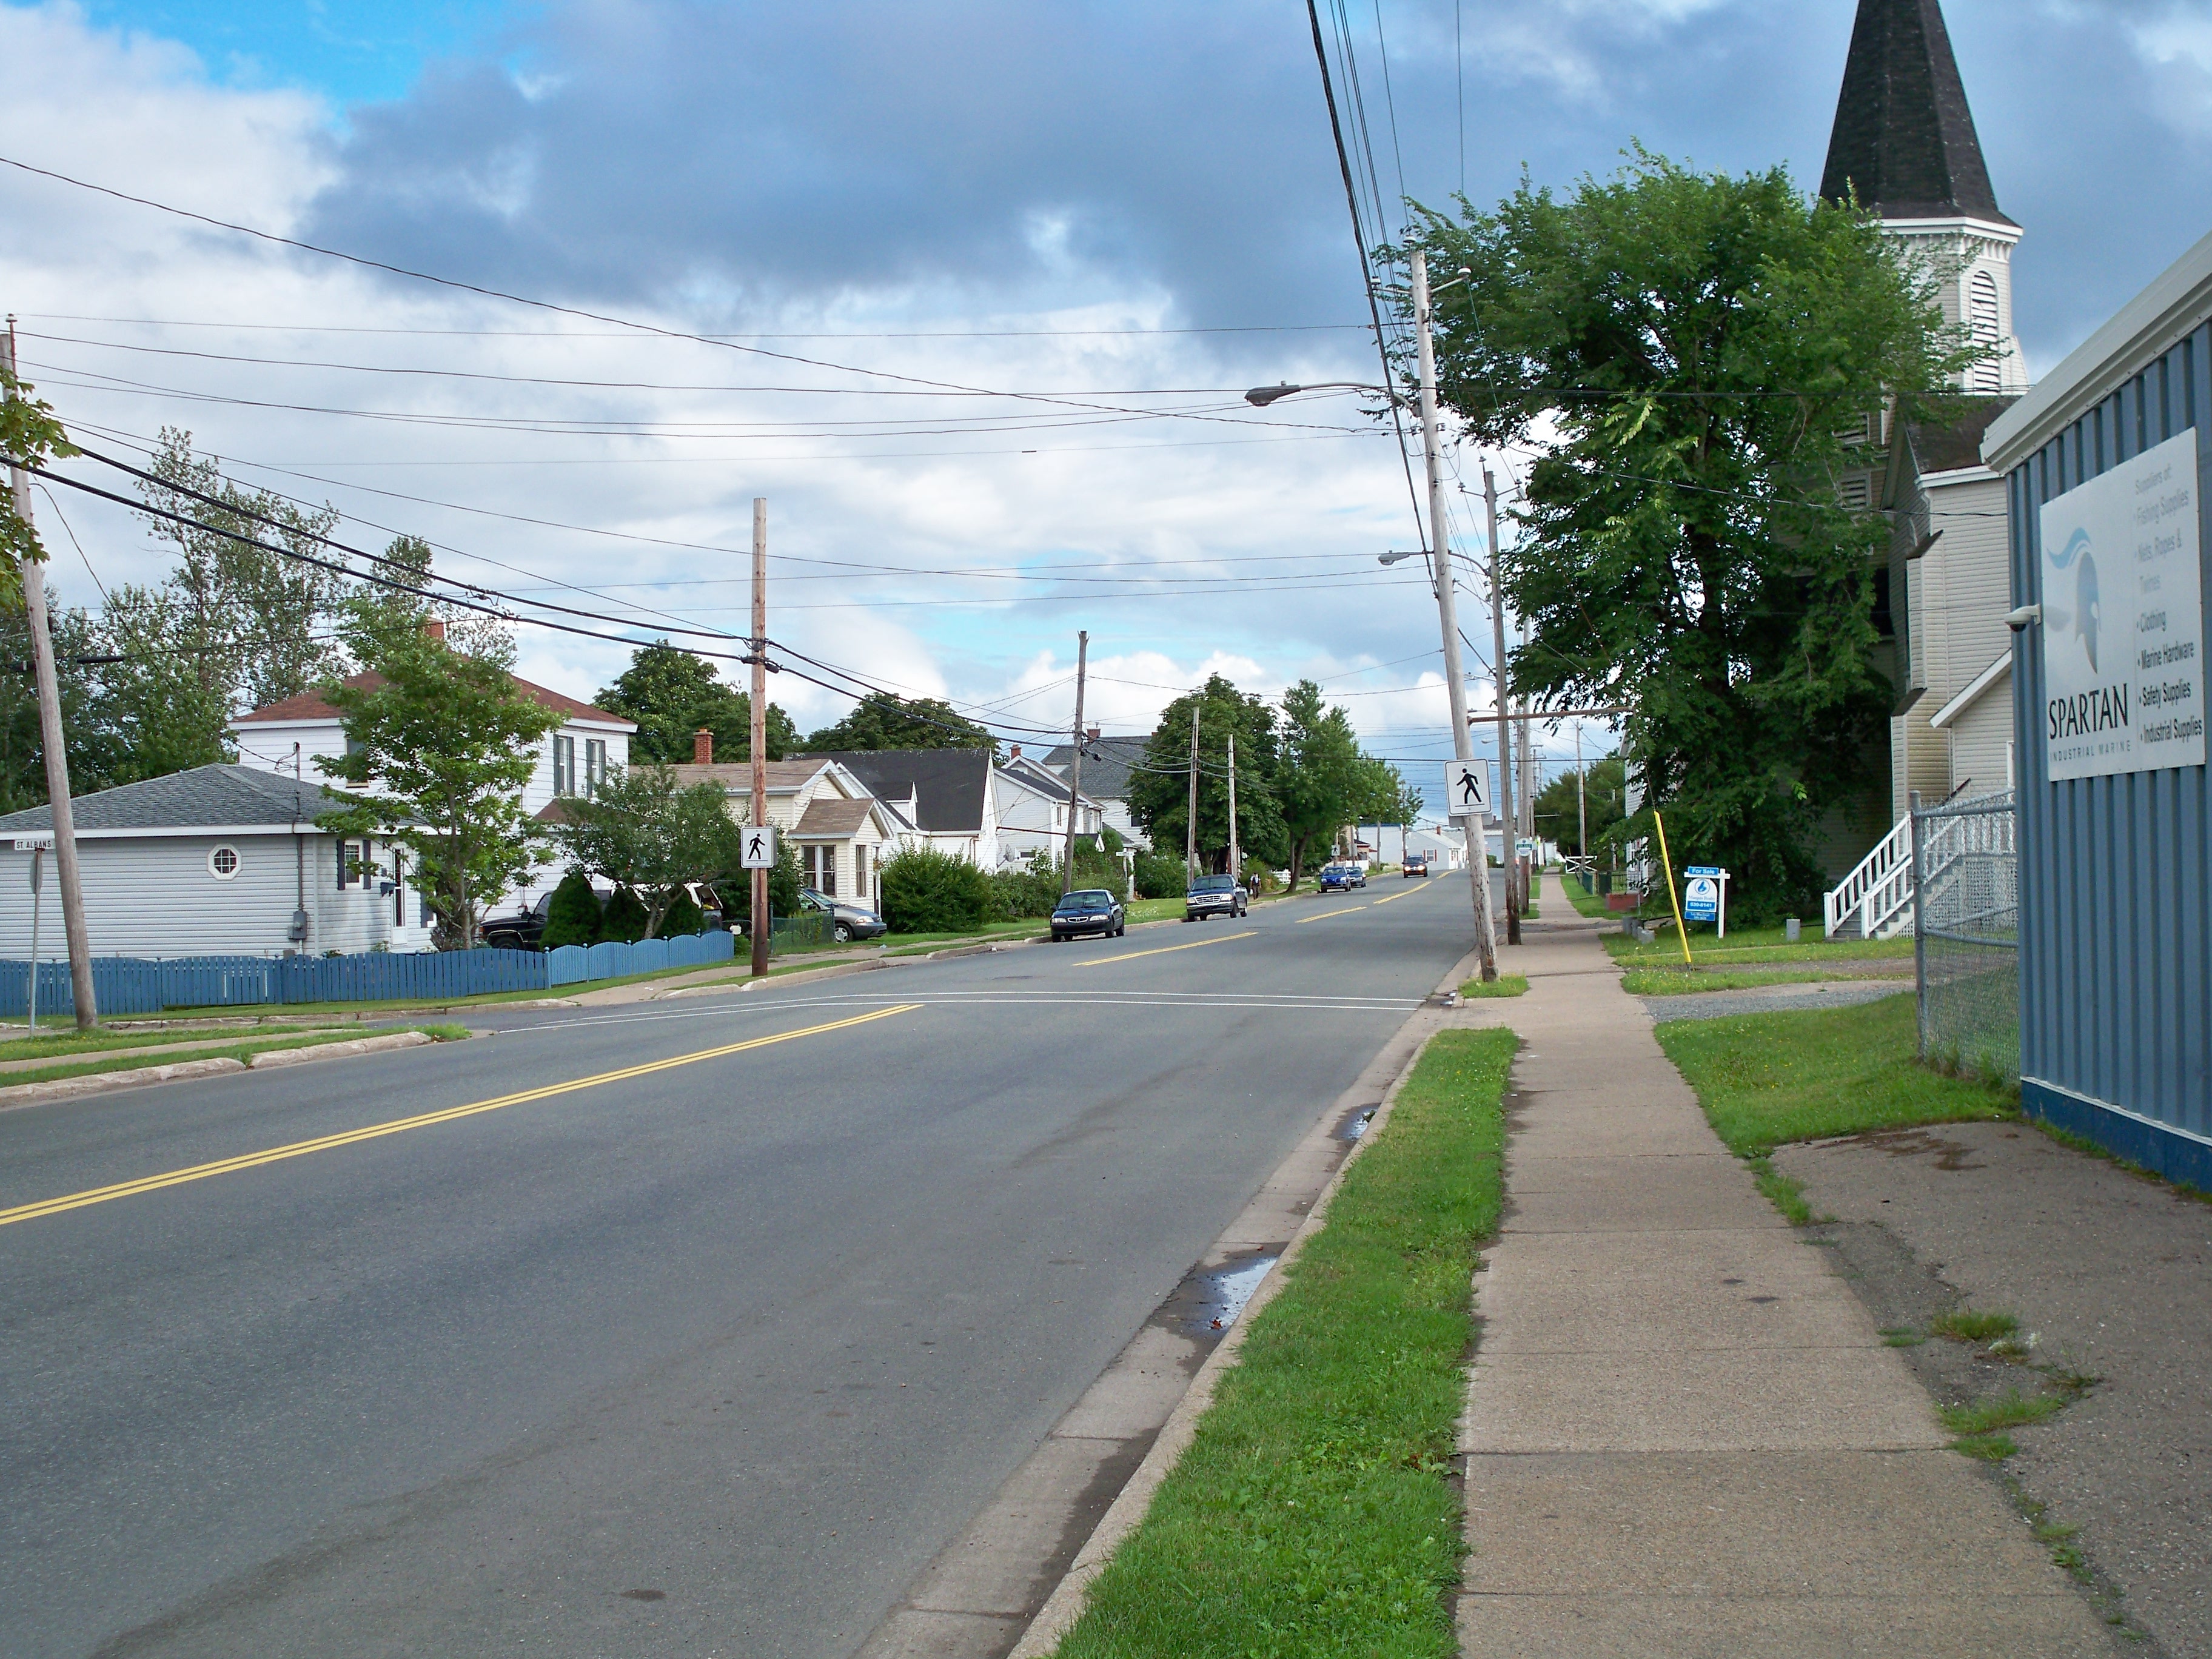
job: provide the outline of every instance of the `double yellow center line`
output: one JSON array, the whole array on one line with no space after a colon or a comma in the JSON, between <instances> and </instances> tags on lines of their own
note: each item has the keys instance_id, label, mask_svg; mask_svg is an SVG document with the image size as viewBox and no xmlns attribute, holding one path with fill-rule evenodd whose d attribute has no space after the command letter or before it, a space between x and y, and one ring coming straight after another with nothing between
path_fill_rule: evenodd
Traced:
<instances>
[{"instance_id":1,"label":"double yellow center line","mask_svg":"<svg viewBox=\"0 0 2212 1659\"><path fill-rule=\"evenodd\" d=\"M843 1030L918 1009L922 1004L901 1005L825 1024L760 1037L409 1117L393 1120L0 1211L1 1226L234 1172L591 1088L621 1082L793 1040Z\"/></svg>"}]
</instances>

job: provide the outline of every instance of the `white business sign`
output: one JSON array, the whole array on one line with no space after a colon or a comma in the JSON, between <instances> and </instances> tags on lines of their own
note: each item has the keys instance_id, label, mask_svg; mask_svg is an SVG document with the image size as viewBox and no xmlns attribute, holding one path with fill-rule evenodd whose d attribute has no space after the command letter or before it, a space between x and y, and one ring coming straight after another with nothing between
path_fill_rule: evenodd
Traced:
<instances>
[{"instance_id":1,"label":"white business sign","mask_svg":"<svg viewBox=\"0 0 2212 1659\"><path fill-rule=\"evenodd\" d=\"M1455 817L1487 816L1491 798L1490 763L1482 759L1449 762L1445 766L1446 815Z\"/></svg>"},{"instance_id":2,"label":"white business sign","mask_svg":"<svg viewBox=\"0 0 2212 1659\"><path fill-rule=\"evenodd\" d=\"M2042 714L2049 774L2054 781L2203 764L2206 757L2197 439L2193 428L2057 497L2041 508L2043 657L2046 701Z\"/></svg>"},{"instance_id":3,"label":"white business sign","mask_svg":"<svg viewBox=\"0 0 2212 1659\"><path fill-rule=\"evenodd\" d=\"M775 842L776 831L772 825L748 825L744 828L741 836L741 867L747 869L772 869L776 862Z\"/></svg>"}]
</instances>

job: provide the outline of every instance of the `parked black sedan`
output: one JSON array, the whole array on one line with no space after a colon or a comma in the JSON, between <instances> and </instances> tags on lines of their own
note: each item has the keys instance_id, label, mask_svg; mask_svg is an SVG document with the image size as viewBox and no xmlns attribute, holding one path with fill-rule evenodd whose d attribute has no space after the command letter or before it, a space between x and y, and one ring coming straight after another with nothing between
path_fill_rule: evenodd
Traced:
<instances>
[{"instance_id":1,"label":"parked black sedan","mask_svg":"<svg viewBox=\"0 0 2212 1659\"><path fill-rule=\"evenodd\" d=\"M1107 937L1120 937L1126 933L1126 914L1122 904L1107 890L1077 890L1061 896L1050 918L1050 934L1055 942L1088 933L1097 933Z\"/></svg>"}]
</instances>

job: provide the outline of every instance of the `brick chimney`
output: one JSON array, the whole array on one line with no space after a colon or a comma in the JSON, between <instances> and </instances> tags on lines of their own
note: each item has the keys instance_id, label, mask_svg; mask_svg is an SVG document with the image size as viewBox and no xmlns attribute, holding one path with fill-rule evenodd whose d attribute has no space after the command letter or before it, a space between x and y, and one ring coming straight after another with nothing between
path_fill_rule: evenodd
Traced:
<instances>
[{"instance_id":1,"label":"brick chimney","mask_svg":"<svg viewBox=\"0 0 2212 1659\"><path fill-rule=\"evenodd\" d=\"M1100 740L1102 731L1101 727L1094 726L1088 728L1086 733L1086 740L1092 743L1096 743Z\"/></svg>"},{"instance_id":2,"label":"brick chimney","mask_svg":"<svg viewBox=\"0 0 2212 1659\"><path fill-rule=\"evenodd\" d=\"M425 638L443 643L446 636L446 623L441 620L434 619L424 622L422 629Z\"/></svg>"},{"instance_id":3,"label":"brick chimney","mask_svg":"<svg viewBox=\"0 0 2212 1659\"><path fill-rule=\"evenodd\" d=\"M694 734L694 763L702 766L713 764L713 732L708 728L700 728Z\"/></svg>"},{"instance_id":4,"label":"brick chimney","mask_svg":"<svg viewBox=\"0 0 2212 1659\"><path fill-rule=\"evenodd\" d=\"M1009 760L1017 761L1022 757L1022 747L1018 743L1011 745Z\"/></svg>"}]
</instances>

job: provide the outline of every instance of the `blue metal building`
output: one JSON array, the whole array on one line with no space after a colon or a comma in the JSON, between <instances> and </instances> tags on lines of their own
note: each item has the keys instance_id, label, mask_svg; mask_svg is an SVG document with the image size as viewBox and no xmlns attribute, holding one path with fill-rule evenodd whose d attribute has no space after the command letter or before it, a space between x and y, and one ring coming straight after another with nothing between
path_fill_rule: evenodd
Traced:
<instances>
[{"instance_id":1,"label":"blue metal building","mask_svg":"<svg viewBox=\"0 0 2212 1659\"><path fill-rule=\"evenodd\" d=\"M2018 779L2021 1089L2027 1111L2172 1179L2212 1188L2212 802L2206 767L2205 489L2212 466L2212 239L2208 235L1990 428L1984 460L2006 478L2014 634L2013 672Z\"/></svg>"}]
</instances>

